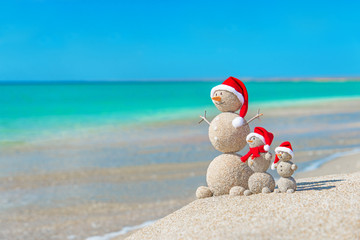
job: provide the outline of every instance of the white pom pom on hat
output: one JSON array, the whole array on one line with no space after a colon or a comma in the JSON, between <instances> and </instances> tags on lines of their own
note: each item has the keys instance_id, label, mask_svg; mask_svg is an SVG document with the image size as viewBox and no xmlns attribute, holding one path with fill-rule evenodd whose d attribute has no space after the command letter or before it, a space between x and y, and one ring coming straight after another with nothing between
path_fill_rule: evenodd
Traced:
<instances>
[{"instance_id":1,"label":"white pom pom on hat","mask_svg":"<svg viewBox=\"0 0 360 240\"><path fill-rule=\"evenodd\" d=\"M232 124L235 128L237 128L243 125L244 123L244 118L240 117L235 117L237 118L233 119Z\"/></svg>"},{"instance_id":2,"label":"white pom pom on hat","mask_svg":"<svg viewBox=\"0 0 360 240\"><path fill-rule=\"evenodd\" d=\"M267 143L264 147L265 152L266 151L269 151L270 149L270 147Z\"/></svg>"}]
</instances>

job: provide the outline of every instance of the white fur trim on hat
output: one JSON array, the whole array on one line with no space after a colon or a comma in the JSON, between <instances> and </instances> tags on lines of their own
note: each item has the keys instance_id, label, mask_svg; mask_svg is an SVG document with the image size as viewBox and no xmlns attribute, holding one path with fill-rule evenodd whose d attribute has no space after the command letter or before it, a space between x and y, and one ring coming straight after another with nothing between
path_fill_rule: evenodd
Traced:
<instances>
[{"instance_id":1,"label":"white fur trim on hat","mask_svg":"<svg viewBox=\"0 0 360 240\"><path fill-rule=\"evenodd\" d=\"M273 170L277 169L276 168L275 166L277 165L274 163L272 163L271 168Z\"/></svg>"},{"instance_id":2,"label":"white fur trim on hat","mask_svg":"<svg viewBox=\"0 0 360 240\"><path fill-rule=\"evenodd\" d=\"M211 89L211 98L212 98L215 92L215 91L219 90L223 90L228 91L235 94L242 104L244 104L244 98L242 94L238 92L232 87L224 84L221 84L216 86Z\"/></svg>"},{"instance_id":3,"label":"white fur trim on hat","mask_svg":"<svg viewBox=\"0 0 360 240\"><path fill-rule=\"evenodd\" d=\"M289 148L285 147L278 147L276 148L275 149L275 153L277 153L281 151L285 152L291 155L293 159L294 155L293 151Z\"/></svg>"},{"instance_id":4,"label":"white fur trim on hat","mask_svg":"<svg viewBox=\"0 0 360 240\"><path fill-rule=\"evenodd\" d=\"M265 144L265 140L263 136L257 133L251 132L253 133L248 134L246 138L247 141L252 137L254 136L257 137Z\"/></svg>"},{"instance_id":5,"label":"white fur trim on hat","mask_svg":"<svg viewBox=\"0 0 360 240\"><path fill-rule=\"evenodd\" d=\"M267 143L264 147L265 152L266 151L269 151L270 149L270 147Z\"/></svg>"},{"instance_id":6,"label":"white fur trim on hat","mask_svg":"<svg viewBox=\"0 0 360 240\"><path fill-rule=\"evenodd\" d=\"M235 128L237 128L243 125L244 123L244 119L241 117L235 117L237 118L233 119L232 124Z\"/></svg>"}]
</instances>

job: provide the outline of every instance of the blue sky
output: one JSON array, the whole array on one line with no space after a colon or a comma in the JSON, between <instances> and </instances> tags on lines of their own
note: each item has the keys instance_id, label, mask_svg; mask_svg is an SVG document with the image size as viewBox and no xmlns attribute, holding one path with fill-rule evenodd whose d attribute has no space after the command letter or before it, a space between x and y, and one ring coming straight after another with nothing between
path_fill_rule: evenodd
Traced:
<instances>
[{"instance_id":1,"label":"blue sky","mask_svg":"<svg viewBox=\"0 0 360 240\"><path fill-rule=\"evenodd\" d=\"M115 1L67 0L7 1L0 1L0 80L132 80L161 79L192 79L223 78L231 75L239 77L315 77L360 76L360 1L199 1Z\"/></svg>"}]
</instances>

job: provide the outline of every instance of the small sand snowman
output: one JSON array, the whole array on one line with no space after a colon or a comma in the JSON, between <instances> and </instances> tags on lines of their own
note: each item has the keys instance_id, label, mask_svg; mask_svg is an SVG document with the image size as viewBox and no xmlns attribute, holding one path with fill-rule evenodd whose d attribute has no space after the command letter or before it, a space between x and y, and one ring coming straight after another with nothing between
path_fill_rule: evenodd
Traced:
<instances>
[{"instance_id":1,"label":"small sand snowman","mask_svg":"<svg viewBox=\"0 0 360 240\"><path fill-rule=\"evenodd\" d=\"M247 90L243 82L233 77L230 77L221 84L215 87L211 91L211 97L215 105L222 113L217 116L210 122L206 119L206 115L201 117L202 121L206 121L209 125L209 137L210 141L216 150L224 153L213 160L210 164L207 170L206 179L208 187L202 186L197 189L196 194L196 198L202 198L227 194L232 193L232 195L241 195L244 190L248 188L248 179L253 172L246 164L240 161L240 155L235 154L246 146L246 137L250 131L248 123L263 114L258 114L247 122L244 118L247 112L248 106L248 97ZM234 113L240 109L239 115Z\"/></svg>"},{"instance_id":2,"label":"small sand snowman","mask_svg":"<svg viewBox=\"0 0 360 240\"><path fill-rule=\"evenodd\" d=\"M277 169L277 173L281 176L277 183L278 188L275 192L280 193L278 192L289 193L294 193L296 189L296 183L295 179L291 176L297 168L297 165L290 161L294 156L294 154L290 142L287 141L282 143L279 147L275 148L275 151L276 155L275 160L271 167L273 170Z\"/></svg>"},{"instance_id":3,"label":"small sand snowman","mask_svg":"<svg viewBox=\"0 0 360 240\"><path fill-rule=\"evenodd\" d=\"M272 133L261 127L255 127L254 132L249 134L246 138L250 148L249 152L241 158L242 163L247 161L249 166L254 172L250 177L248 181L248 185L249 189L244 192L244 195L248 196L248 195L260 193L269 193L274 191L275 185L275 180L270 174L266 172L270 165L272 156L269 150L274 137Z\"/></svg>"}]
</instances>

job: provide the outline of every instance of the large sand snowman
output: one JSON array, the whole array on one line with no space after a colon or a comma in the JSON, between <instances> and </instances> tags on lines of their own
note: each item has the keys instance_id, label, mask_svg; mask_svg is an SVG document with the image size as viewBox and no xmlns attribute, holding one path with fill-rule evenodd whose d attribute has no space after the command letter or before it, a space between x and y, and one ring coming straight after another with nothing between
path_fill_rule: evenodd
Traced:
<instances>
[{"instance_id":1,"label":"large sand snowman","mask_svg":"<svg viewBox=\"0 0 360 240\"><path fill-rule=\"evenodd\" d=\"M210 122L206 119L206 115L200 117L209 124L209 139L215 149L223 153L223 154L215 158L210 164L207 170L206 179L208 187L202 186L197 189L196 194L197 198L202 198L227 194L238 195L242 194L248 187L248 180L253 172L246 163L242 163L240 159L241 155L235 154L246 146L246 136L250 133L250 129L248 123L261 115L259 113L248 122L244 119L247 112L248 106L248 97L247 90L242 81L233 77L229 77L224 83L215 87L211 91L211 98L216 107L222 112ZM234 113L240 109L239 114Z\"/></svg>"}]
</instances>

